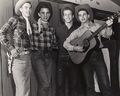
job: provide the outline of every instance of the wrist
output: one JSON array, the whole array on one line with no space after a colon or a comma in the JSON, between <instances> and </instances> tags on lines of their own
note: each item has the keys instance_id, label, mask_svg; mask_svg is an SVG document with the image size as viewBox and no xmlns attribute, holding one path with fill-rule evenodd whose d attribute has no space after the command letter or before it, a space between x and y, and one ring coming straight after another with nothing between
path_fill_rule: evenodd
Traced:
<instances>
[{"instance_id":1,"label":"wrist","mask_svg":"<svg viewBox=\"0 0 120 96\"><path fill-rule=\"evenodd\" d=\"M75 46L74 45L72 49L73 49L74 52L75 50Z\"/></svg>"}]
</instances>

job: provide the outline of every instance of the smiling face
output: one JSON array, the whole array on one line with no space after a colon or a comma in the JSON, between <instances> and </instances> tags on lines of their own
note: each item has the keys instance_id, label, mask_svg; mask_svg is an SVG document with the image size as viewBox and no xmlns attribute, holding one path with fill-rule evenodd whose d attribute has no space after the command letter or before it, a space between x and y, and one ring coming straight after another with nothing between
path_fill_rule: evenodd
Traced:
<instances>
[{"instance_id":1,"label":"smiling face","mask_svg":"<svg viewBox=\"0 0 120 96\"><path fill-rule=\"evenodd\" d=\"M31 11L32 5L29 3L24 3L20 9L21 14L25 17L29 17L31 15Z\"/></svg>"},{"instance_id":2,"label":"smiling face","mask_svg":"<svg viewBox=\"0 0 120 96\"><path fill-rule=\"evenodd\" d=\"M81 23L85 23L89 21L90 15L87 13L88 12L84 10L80 10L78 13L78 17Z\"/></svg>"},{"instance_id":3,"label":"smiling face","mask_svg":"<svg viewBox=\"0 0 120 96\"><path fill-rule=\"evenodd\" d=\"M63 18L66 23L69 23L73 21L74 16L71 10L64 10L63 13Z\"/></svg>"},{"instance_id":4,"label":"smiling face","mask_svg":"<svg viewBox=\"0 0 120 96\"><path fill-rule=\"evenodd\" d=\"M47 8L41 8L38 14L38 15L41 19L42 21L47 22L49 21L51 14L49 9Z\"/></svg>"}]
</instances>

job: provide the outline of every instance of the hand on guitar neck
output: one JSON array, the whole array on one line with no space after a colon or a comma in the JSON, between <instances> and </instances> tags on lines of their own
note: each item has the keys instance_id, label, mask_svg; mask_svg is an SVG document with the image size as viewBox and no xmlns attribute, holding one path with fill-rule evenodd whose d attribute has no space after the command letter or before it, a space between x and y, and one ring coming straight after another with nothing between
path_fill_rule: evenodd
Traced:
<instances>
[{"instance_id":1,"label":"hand on guitar neck","mask_svg":"<svg viewBox=\"0 0 120 96\"><path fill-rule=\"evenodd\" d=\"M113 23L113 17L108 17L108 20L106 21L107 27L111 27L111 26Z\"/></svg>"}]
</instances>

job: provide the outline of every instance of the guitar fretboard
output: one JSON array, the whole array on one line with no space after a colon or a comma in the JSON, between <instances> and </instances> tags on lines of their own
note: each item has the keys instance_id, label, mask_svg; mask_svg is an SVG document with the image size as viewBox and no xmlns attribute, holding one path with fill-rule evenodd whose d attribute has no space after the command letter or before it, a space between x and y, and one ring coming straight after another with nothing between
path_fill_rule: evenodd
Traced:
<instances>
[{"instance_id":1,"label":"guitar fretboard","mask_svg":"<svg viewBox=\"0 0 120 96\"><path fill-rule=\"evenodd\" d=\"M105 23L99 28L89 37L86 39L90 41L91 40L97 35L106 27L107 27L107 24Z\"/></svg>"}]
</instances>

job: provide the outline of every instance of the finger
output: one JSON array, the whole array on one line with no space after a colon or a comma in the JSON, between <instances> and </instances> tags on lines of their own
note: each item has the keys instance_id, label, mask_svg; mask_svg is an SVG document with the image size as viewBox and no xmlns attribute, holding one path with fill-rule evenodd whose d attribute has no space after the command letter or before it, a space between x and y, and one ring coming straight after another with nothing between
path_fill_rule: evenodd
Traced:
<instances>
[{"instance_id":1,"label":"finger","mask_svg":"<svg viewBox=\"0 0 120 96\"><path fill-rule=\"evenodd\" d=\"M108 21L110 18L111 17L107 17Z\"/></svg>"}]
</instances>

